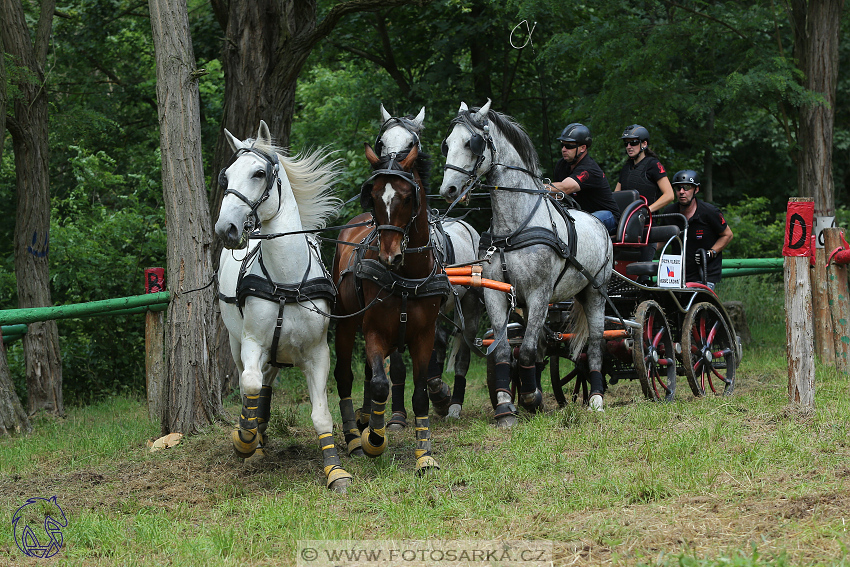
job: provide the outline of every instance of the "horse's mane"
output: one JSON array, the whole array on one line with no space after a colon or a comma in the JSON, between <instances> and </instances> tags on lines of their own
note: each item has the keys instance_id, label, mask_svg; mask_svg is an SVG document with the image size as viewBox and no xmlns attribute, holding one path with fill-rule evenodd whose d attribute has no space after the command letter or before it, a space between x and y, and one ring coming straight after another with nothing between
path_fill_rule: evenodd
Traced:
<instances>
[{"instance_id":1,"label":"horse's mane","mask_svg":"<svg viewBox=\"0 0 850 567\"><path fill-rule=\"evenodd\" d=\"M333 182L342 173L342 159L328 160L332 153L325 148L317 148L303 151L293 156L287 156L287 150L276 145L254 140L251 146L267 154L276 153L288 179L298 207L303 230L311 230L324 228L330 219L336 217L343 201L334 195Z\"/></svg>"},{"instance_id":2,"label":"horse's mane","mask_svg":"<svg viewBox=\"0 0 850 567\"><path fill-rule=\"evenodd\" d=\"M536 175L540 176L540 170L538 154L527 132L514 118L491 109L487 115L488 121L503 133L508 142L516 149L525 167ZM483 123L474 119L472 115L481 109L473 106L469 111L460 111L456 120L464 119L479 129L483 128Z\"/></svg>"}]
</instances>

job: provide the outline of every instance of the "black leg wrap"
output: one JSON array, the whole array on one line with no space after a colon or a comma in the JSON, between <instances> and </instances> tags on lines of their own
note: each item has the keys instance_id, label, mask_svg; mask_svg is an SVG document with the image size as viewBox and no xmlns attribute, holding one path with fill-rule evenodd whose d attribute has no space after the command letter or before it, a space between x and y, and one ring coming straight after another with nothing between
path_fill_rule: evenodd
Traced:
<instances>
[{"instance_id":1,"label":"black leg wrap","mask_svg":"<svg viewBox=\"0 0 850 567\"><path fill-rule=\"evenodd\" d=\"M456 404L463 405L465 396L466 382L465 376L455 375L454 387L452 395L452 404Z\"/></svg>"},{"instance_id":2,"label":"black leg wrap","mask_svg":"<svg viewBox=\"0 0 850 567\"><path fill-rule=\"evenodd\" d=\"M589 372L590 395L599 394L604 394L604 378L600 371L593 370Z\"/></svg>"},{"instance_id":3,"label":"black leg wrap","mask_svg":"<svg viewBox=\"0 0 850 567\"><path fill-rule=\"evenodd\" d=\"M356 454L362 455L360 431L357 426L352 399L349 397L345 398L341 398L339 403L340 411L343 422L343 428L349 456Z\"/></svg>"},{"instance_id":4,"label":"black leg wrap","mask_svg":"<svg viewBox=\"0 0 850 567\"><path fill-rule=\"evenodd\" d=\"M528 411L533 412L542 411L543 407L542 400L542 391L537 388L537 370L535 366L527 367L519 366L519 376L521 385L520 389L519 400L521 406Z\"/></svg>"},{"instance_id":5,"label":"black leg wrap","mask_svg":"<svg viewBox=\"0 0 850 567\"><path fill-rule=\"evenodd\" d=\"M272 387L264 385L261 389L258 401L258 429L261 435L260 446L266 445L266 432L270 418L270 412L272 392Z\"/></svg>"},{"instance_id":6,"label":"black leg wrap","mask_svg":"<svg viewBox=\"0 0 850 567\"><path fill-rule=\"evenodd\" d=\"M432 350L432 355L429 362L427 375L429 379L435 377L440 377L442 374L442 363L438 359L436 350Z\"/></svg>"},{"instance_id":7,"label":"black leg wrap","mask_svg":"<svg viewBox=\"0 0 850 567\"><path fill-rule=\"evenodd\" d=\"M344 470L341 464L337 451L332 433L319 434L319 442L323 458L323 468L326 479L326 487L344 491L350 482L351 475Z\"/></svg>"},{"instance_id":8,"label":"black leg wrap","mask_svg":"<svg viewBox=\"0 0 850 567\"><path fill-rule=\"evenodd\" d=\"M391 388L392 406L393 413L400 412L405 412L404 394L405 386L404 382L397 384L394 381Z\"/></svg>"},{"instance_id":9,"label":"black leg wrap","mask_svg":"<svg viewBox=\"0 0 850 567\"><path fill-rule=\"evenodd\" d=\"M546 366L546 362L537 362L535 365L536 370L536 374L537 388L542 391L542 376Z\"/></svg>"},{"instance_id":10,"label":"black leg wrap","mask_svg":"<svg viewBox=\"0 0 850 567\"><path fill-rule=\"evenodd\" d=\"M443 382L439 375L428 380L427 385L429 398L433 404L435 412L441 416L447 415L449 407L451 403L451 392L449 386Z\"/></svg>"},{"instance_id":11,"label":"black leg wrap","mask_svg":"<svg viewBox=\"0 0 850 567\"><path fill-rule=\"evenodd\" d=\"M428 470L439 469L437 462L431 455L431 443L429 417L427 416L421 417L416 415L415 421L416 450L415 450L417 474L422 474Z\"/></svg>"},{"instance_id":12,"label":"black leg wrap","mask_svg":"<svg viewBox=\"0 0 850 567\"><path fill-rule=\"evenodd\" d=\"M256 450L260 440L260 435L258 429L258 413L259 395L243 395L243 408L238 423L238 428L232 432L231 437L235 453L243 458L247 458L253 455Z\"/></svg>"},{"instance_id":13,"label":"black leg wrap","mask_svg":"<svg viewBox=\"0 0 850 567\"><path fill-rule=\"evenodd\" d=\"M386 404L373 401L372 404L373 411L369 426L361 436L362 449L367 456L372 457L376 457L382 454L386 448L387 444L385 422L385 408Z\"/></svg>"},{"instance_id":14,"label":"black leg wrap","mask_svg":"<svg viewBox=\"0 0 850 567\"><path fill-rule=\"evenodd\" d=\"M506 393L511 402L499 403L494 407L495 415L497 419L511 415L517 415L517 410L512 401L512 395L510 390L511 370L509 363L500 363L495 365L493 373L494 379L494 384L497 400L500 392Z\"/></svg>"}]
</instances>

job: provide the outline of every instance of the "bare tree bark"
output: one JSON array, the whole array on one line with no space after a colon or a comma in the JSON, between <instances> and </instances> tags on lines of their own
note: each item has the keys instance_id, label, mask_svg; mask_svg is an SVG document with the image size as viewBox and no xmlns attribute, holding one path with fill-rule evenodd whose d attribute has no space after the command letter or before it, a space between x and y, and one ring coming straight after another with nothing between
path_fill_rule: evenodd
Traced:
<instances>
[{"instance_id":1,"label":"bare tree bark","mask_svg":"<svg viewBox=\"0 0 850 567\"><path fill-rule=\"evenodd\" d=\"M3 24L0 28L5 49L17 63L29 71L30 77L21 79L17 85L20 91L13 104L14 118L6 121L12 135L15 158L17 203L14 245L18 300L20 308L52 306L49 284L49 250L50 202L48 164L48 103L44 70L56 0L41 0L40 13L33 39L27 24L21 0L3 0ZM28 412L33 413L41 410L60 415L64 413L62 393L62 371L58 329L54 321L31 324L24 340L28 395Z\"/></svg>"},{"instance_id":2,"label":"bare tree bark","mask_svg":"<svg viewBox=\"0 0 850 567\"><path fill-rule=\"evenodd\" d=\"M213 357L208 356L215 337L215 314L212 294L206 289L196 292L211 281L213 274L211 257L212 229L205 187L201 152L200 107L193 49L190 35L186 0L149 0L153 37L157 63L157 94L162 156L162 175L167 227L167 280L174 295L169 306L166 329L166 381L161 432L197 433L209 424L224 417Z\"/></svg>"},{"instance_id":3,"label":"bare tree bark","mask_svg":"<svg viewBox=\"0 0 850 567\"><path fill-rule=\"evenodd\" d=\"M814 197L816 216L834 216L834 185L832 171L833 132L835 111L835 97L838 74L838 55L840 24L844 0L793 0L791 4L796 57L798 66L805 75L804 87L823 96L825 104L805 105L801 108L798 143L802 149L798 171L798 185L800 196Z\"/></svg>"},{"instance_id":4,"label":"bare tree bark","mask_svg":"<svg viewBox=\"0 0 850 567\"><path fill-rule=\"evenodd\" d=\"M824 104L805 104L800 110L798 144L801 149L798 167L798 192L801 197L813 197L816 216L834 216L834 182L832 172L833 133L839 56L840 22L845 0L791 0L791 17L797 63L804 75L804 87L823 96ZM830 309L827 288L824 249L818 249L812 287L813 309L816 314L815 334L815 350L826 364L834 364L832 319L828 316Z\"/></svg>"},{"instance_id":5,"label":"bare tree bark","mask_svg":"<svg viewBox=\"0 0 850 567\"><path fill-rule=\"evenodd\" d=\"M32 427L15 391L7 363L5 346L2 339L2 332L0 332L0 436L32 432Z\"/></svg>"}]
</instances>

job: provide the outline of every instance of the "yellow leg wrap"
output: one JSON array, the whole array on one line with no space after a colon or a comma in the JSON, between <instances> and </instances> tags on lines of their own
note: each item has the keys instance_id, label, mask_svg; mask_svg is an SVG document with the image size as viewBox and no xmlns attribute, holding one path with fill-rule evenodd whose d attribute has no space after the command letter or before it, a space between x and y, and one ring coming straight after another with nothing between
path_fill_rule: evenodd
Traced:
<instances>
[{"instance_id":1,"label":"yellow leg wrap","mask_svg":"<svg viewBox=\"0 0 850 567\"><path fill-rule=\"evenodd\" d=\"M325 473L327 478L326 487L330 488L332 484L336 481L340 479L351 479L352 477L349 473L340 467L341 466L336 465L331 467L325 467Z\"/></svg>"},{"instance_id":2,"label":"yellow leg wrap","mask_svg":"<svg viewBox=\"0 0 850 567\"><path fill-rule=\"evenodd\" d=\"M347 442L347 448L349 456L356 450L362 448L362 444L361 437L356 437Z\"/></svg>"},{"instance_id":3,"label":"yellow leg wrap","mask_svg":"<svg viewBox=\"0 0 850 567\"><path fill-rule=\"evenodd\" d=\"M373 445L370 440L373 430L369 429L365 430L363 435L361 437L362 448L365 454L370 457L378 457L386 450L387 444L387 439L384 433L384 427L379 430L374 430L374 432L380 436L381 441L379 445Z\"/></svg>"},{"instance_id":4,"label":"yellow leg wrap","mask_svg":"<svg viewBox=\"0 0 850 567\"><path fill-rule=\"evenodd\" d=\"M237 429L232 431L231 437L234 450L239 457L244 458L248 458L254 454L259 443L260 437L256 429L250 430Z\"/></svg>"}]
</instances>

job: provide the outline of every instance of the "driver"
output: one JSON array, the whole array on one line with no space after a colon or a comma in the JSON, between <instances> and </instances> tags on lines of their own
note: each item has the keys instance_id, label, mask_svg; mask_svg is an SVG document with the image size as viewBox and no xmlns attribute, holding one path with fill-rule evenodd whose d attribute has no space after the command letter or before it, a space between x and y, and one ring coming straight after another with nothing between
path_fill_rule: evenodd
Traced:
<instances>
[{"instance_id":1,"label":"driver","mask_svg":"<svg viewBox=\"0 0 850 567\"><path fill-rule=\"evenodd\" d=\"M720 211L715 206L695 198L700 188L699 174L692 170L681 170L673 176L672 186L676 195L676 202L668 206L663 212L668 213L681 213L688 219L687 242L685 253L685 280L703 283L702 270L705 259L705 284L713 290L722 277L722 251L733 238L733 234Z\"/></svg>"},{"instance_id":2,"label":"driver","mask_svg":"<svg viewBox=\"0 0 850 567\"><path fill-rule=\"evenodd\" d=\"M579 123L572 123L565 128L557 139L561 142L562 159L557 162L553 174L553 181L549 187L551 192L569 195L580 205L583 211L589 212L599 219L611 234L615 233L620 217L620 210L613 197L609 182L598 164L588 153L592 140L590 129Z\"/></svg>"}]
</instances>

